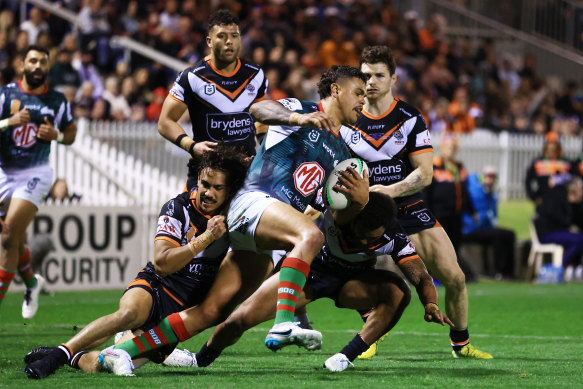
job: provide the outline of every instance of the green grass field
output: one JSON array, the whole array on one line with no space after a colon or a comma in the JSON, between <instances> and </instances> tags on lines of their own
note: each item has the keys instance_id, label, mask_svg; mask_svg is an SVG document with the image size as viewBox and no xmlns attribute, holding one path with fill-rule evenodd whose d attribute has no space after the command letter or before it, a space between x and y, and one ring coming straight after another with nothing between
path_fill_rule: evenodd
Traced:
<instances>
[{"instance_id":1,"label":"green grass field","mask_svg":"<svg viewBox=\"0 0 583 389\"><path fill-rule=\"evenodd\" d=\"M355 361L355 366L342 373L333 374L321 369L323 362L343 347L361 326L359 316L352 311L336 309L329 300L319 301L308 307L311 319L324 336L323 349L311 353L293 346L274 354L265 348L263 340L271 323L265 323L245 334L239 343L227 350L211 367L197 370L170 368L149 364L137 371L138 377L116 377L105 373L89 375L66 367L44 381L29 381L23 372L23 357L29 349L41 345L56 345L68 339L76 330L97 316L111 312L116 307L121 291L57 292L54 297L41 296L42 305L35 319L24 322L20 317L21 293L9 293L1 307L0 324L0 387L26 388L101 387L134 387L155 388L162 387L239 388L310 387L317 388L340 387L349 388L360 387L388 388L424 387L445 388L476 387L506 388L511 387L561 387L570 388L583 387L583 284L545 285L483 281L468 285L470 300L470 328L473 344L493 354L494 360L455 360L451 357L447 329L434 324L425 323L422 318L422 307L415 297L401 320L381 345L379 354L370 361ZM197 351L210 333L206 332L185 343L184 347ZM444 291L440 286L439 291L442 306Z\"/></svg>"}]
</instances>

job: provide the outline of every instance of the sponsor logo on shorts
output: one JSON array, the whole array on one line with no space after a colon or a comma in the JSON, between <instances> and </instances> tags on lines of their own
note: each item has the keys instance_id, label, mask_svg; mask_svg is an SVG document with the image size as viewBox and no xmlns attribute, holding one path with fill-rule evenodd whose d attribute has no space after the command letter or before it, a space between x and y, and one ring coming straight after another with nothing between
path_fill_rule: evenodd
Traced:
<instances>
[{"instance_id":1,"label":"sponsor logo on shorts","mask_svg":"<svg viewBox=\"0 0 583 389\"><path fill-rule=\"evenodd\" d=\"M320 187L324 179L325 173L324 169L316 162L305 162L300 165L293 174L295 187L302 195L307 197L316 191L318 187Z\"/></svg>"},{"instance_id":2,"label":"sponsor logo on shorts","mask_svg":"<svg viewBox=\"0 0 583 389\"><path fill-rule=\"evenodd\" d=\"M36 177L28 181L27 185L27 189L30 191L32 191L36 188L38 183L40 182L40 178Z\"/></svg>"},{"instance_id":3,"label":"sponsor logo on shorts","mask_svg":"<svg viewBox=\"0 0 583 389\"><path fill-rule=\"evenodd\" d=\"M247 231L249 226L250 220L248 217L242 215L237 218L236 224L238 224L238 227L234 230L236 231L243 234L247 233Z\"/></svg>"}]
</instances>

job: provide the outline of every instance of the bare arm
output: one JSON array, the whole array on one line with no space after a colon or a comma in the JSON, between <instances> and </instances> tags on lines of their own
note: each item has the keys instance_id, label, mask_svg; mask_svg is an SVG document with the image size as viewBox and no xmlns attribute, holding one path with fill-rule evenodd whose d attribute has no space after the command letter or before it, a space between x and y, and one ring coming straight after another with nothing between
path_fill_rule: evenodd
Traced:
<instances>
[{"instance_id":1,"label":"bare arm","mask_svg":"<svg viewBox=\"0 0 583 389\"><path fill-rule=\"evenodd\" d=\"M194 140L187 136L186 132L178 122L187 109L187 105L180 101L179 101L167 96L163 104L158 124L158 130L161 135L169 141L178 145L192 155L199 155L213 148L217 144L214 142L201 142L195 143ZM176 141L180 137L179 143Z\"/></svg>"},{"instance_id":2,"label":"bare arm","mask_svg":"<svg viewBox=\"0 0 583 389\"><path fill-rule=\"evenodd\" d=\"M333 215L335 220L338 225L344 225L357 216L364 208L368 202L369 198L369 180L368 171L365 169L362 179L354 168L350 167L345 171L340 172L338 183L334 188L339 192L343 193L351 199L350 206L342 210L334 211ZM342 183L342 186L337 185Z\"/></svg>"},{"instance_id":3,"label":"bare arm","mask_svg":"<svg viewBox=\"0 0 583 389\"><path fill-rule=\"evenodd\" d=\"M252 104L249 111L255 120L264 124L271 125L309 126L331 129L336 127L336 122L325 113L320 111L302 114L292 111L286 108L281 104L272 100L265 100Z\"/></svg>"},{"instance_id":4,"label":"bare arm","mask_svg":"<svg viewBox=\"0 0 583 389\"><path fill-rule=\"evenodd\" d=\"M168 240L159 239L154 242L155 250L153 263L156 271L162 277L172 274L181 269L203 250L216 240L220 238L226 231L224 216L215 216L207 223L207 230L202 234L194 238L187 244L183 246L177 246Z\"/></svg>"},{"instance_id":5,"label":"bare arm","mask_svg":"<svg viewBox=\"0 0 583 389\"><path fill-rule=\"evenodd\" d=\"M62 131L63 135L63 139L61 143L66 145L70 145L75 142L77 132L77 128L75 123L71 123Z\"/></svg>"},{"instance_id":6,"label":"bare arm","mask_svg":"<svg viewBox=\"0 0 583 389\"><path fill-rule=\"evenodd\" d=\"M375 185L371 187L371 191L375 191L383 193L393 197L400 197L410 195L418 192L431 183L433 175L433 152L427 152L410 156L409 159L414 169L404 180L388 186L380 185Z\"/></svg>"}]
</instances>

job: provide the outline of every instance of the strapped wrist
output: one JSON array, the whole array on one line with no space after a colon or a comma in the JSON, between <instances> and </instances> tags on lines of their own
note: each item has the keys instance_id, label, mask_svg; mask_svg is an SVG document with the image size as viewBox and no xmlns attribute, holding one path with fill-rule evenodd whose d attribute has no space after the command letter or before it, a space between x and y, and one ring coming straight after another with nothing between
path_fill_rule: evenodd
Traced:
<instances>
[{"instance_id":1,"label":"strapped wrist","mask_svg":"<svg viewBox=\"0 0 583 389\"><path fill-rule=\"evenodd\" d=\"M63 143L64 137L64 133L60 132L59 132L57 137L56 139L57 143Z\"/></svg>"},{"instance_id":2,"label":"strapped wrist","mask_svg":"<svg viewBox=\"0 0 583 389\"><path fill-rule=\"evenodd\" d=\"M435 310L439 310L438 304L436 303L430 302L426 304L425 305L424 307L426 311L427 311L429 307L434 306L435 308Z\"/></svg>"},{"instance_id":3,"label":"strapped wrist","mask_svg":"<svg viewBox=\"0 0 583 389\"><path fill-rule=\"evenodd\" d=\"M0 132L2 132L6 130L10 127L9 123L9 119L8 118L0 120Z\"/></svg>"}]
</instances>

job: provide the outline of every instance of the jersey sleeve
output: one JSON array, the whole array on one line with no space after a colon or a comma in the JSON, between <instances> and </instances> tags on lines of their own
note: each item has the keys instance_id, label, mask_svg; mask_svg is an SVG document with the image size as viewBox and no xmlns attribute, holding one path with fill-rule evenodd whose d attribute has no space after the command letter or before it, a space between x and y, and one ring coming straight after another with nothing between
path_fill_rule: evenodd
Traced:
<instances>
[{"instance_id":1,"label":"jersey sleeve","mask_svg":"<svg viewBox=\"0 0 583 389\"><path fill-rule=\"evenodd\" d=\"M61 101L58 108L57 115L55 119L55 123L61 131L68 127L74 120L70 104L63 95L61 97Z\"/></svg>"},{"instance_id":2,"label":"jersey sleeve","mask_svg":"<svg viewBox=\"0 0 583 389\"><path fill-rule=\"evenodd\" d=\"M161 209L158 220L155 239L158 240L162 239L170 242L179 247L184 238L184 227L188 222L188 221L184 212L183 202L178 198L174 198L166 203Z\"/></svg>"},{"instance_id":3,"label":"jersey sleeve","mask_svg":"<svg viewBox=\"0 0 583 389\"><path fill-rule=\"evenodd\" d=\"M188 71L181 71L177 77L172 87L169 92L169 97L177 101L184 103L188 105L190 102L190 95L187 91L189 90L190 86L188 79Z\"/></svg>"},{"instance_id":4,"label":"jersey sleeve","mask_svg":"<svg viewBox=\"0 0 583 389\"><path fill-rule=\"evenodd\" d=\"M303 110L303 105L301 101L295 98L284 98L286 99L275 100L286 108L292 111L299 112L301 113Z\"/></svg>"},{"instance_id":5,"label":"jersey sleeve","mask_svg":"<svg viewBox=\"0 0 583 389\"><path fill-rule=\"evenodd\" d=\"M414 118L408 120L406 125L413 126L408 133L407 143L406 148L409 155L414 155L423 153L433 151L431 136L425 120L419 112Z\"/></svg>"},{"instance_id":6,"label":"jersey sleeve","mask_svg":"<svg viewBox=\"0 0 583 389\"><path fill-rule=\"evenodd\" d=\"M263 81L257 92L256 99L252 102L257 102L262 100L265 99L268 86L268 81L267 76L266 78L264 73L263 76ZM260 71L263 73L263 70Z\"/></svg>"},{"instance_id":7,"label":"jersey sleeve","mask_svg":"<svg viewBox=\"0 0 583 389\"><path fill-rule=\"evenodd\" d=\"M394 223L391 229L391 234L394 239L394 243L393 250L390 254L397 265L402 264L407 261L413 259L418 259L419 257L416 251L416 248L402 228L398 223Z\"/></svg>"}]
</instances>

